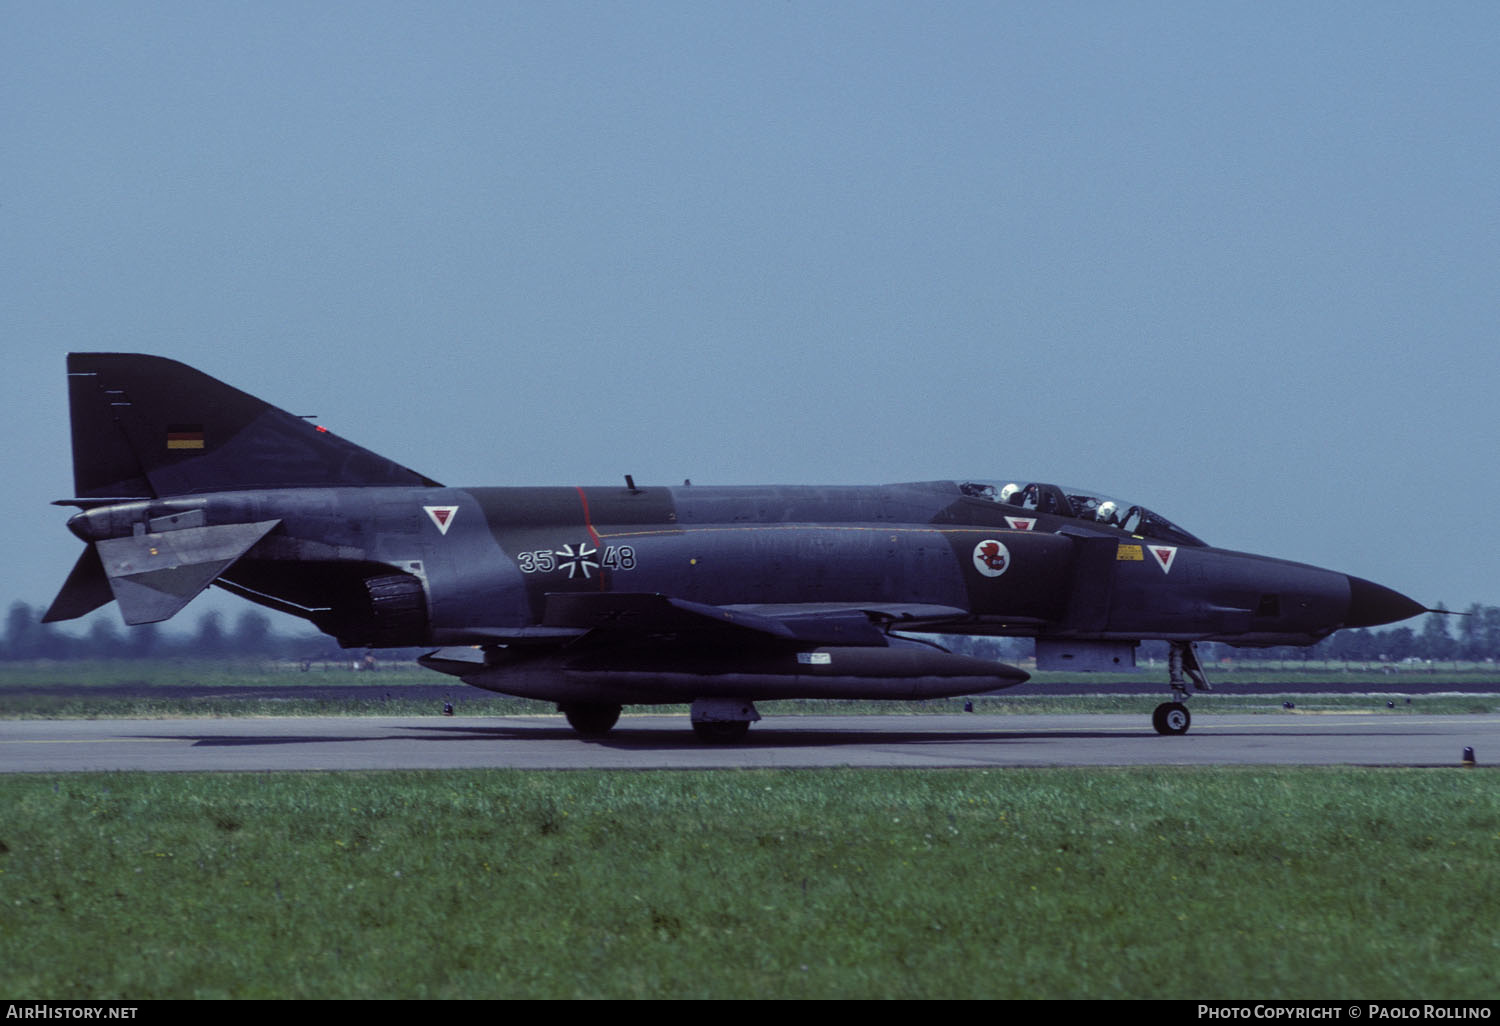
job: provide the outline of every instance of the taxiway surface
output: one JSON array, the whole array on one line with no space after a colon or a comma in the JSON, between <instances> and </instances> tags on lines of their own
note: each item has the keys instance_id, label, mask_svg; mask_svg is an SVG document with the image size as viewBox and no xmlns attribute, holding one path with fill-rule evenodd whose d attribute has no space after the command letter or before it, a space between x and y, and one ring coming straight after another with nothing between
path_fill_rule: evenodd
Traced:
<instances>
[{"instance_id":1,"label":"taxiway surface","mask_svg":"<svg viewBox=\"0 0 1500 1026\"><path fill-rule=\"evenodd\" d=\"M1465 748L1473 748L1479 761L1500 759L1500 715L1437 716L1396 712L1202 716L1183 737L1160 737L1140 715L1072 715L794 716L769 718L754 726L746 742L727 746L706 745L694 737L685 716L627 715L604 740L580 741L560 717L329 717L142 720L0 720L0 772L357 770L501 767L535 769L681 769L830 767L953 767L1217 765L1459 766Z\"/></svg>"}]
</instances>

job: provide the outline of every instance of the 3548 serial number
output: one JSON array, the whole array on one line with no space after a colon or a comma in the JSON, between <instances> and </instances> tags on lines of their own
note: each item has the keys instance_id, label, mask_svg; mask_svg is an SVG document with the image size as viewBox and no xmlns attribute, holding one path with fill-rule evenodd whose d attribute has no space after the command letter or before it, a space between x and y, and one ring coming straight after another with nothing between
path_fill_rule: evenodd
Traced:
<instances>
[{"instance_id":1,"label":"3548 serial number","mask_svg":"<svg viewBox=\"0 0 1500 1026\"><path fill-rule=\"evenodd\" d=\"M518 568L524 573L545 573L560 569L566 570L603 568L620 571L628 571L636 568L636 555L632 546L610 546L604 548L601 555L599 550L580 545L576 551L571 545L565 550L542 549L517 553Z\"/></svg>"}]
</instances>

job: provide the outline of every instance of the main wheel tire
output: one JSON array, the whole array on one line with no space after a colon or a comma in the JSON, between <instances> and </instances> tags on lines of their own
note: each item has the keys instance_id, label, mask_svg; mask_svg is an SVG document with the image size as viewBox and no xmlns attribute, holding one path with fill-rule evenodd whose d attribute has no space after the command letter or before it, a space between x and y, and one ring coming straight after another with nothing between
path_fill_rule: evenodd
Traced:
<instances>
[{"instance_id":1,"label":"main wheel tire","mask_svg":"<svg viewBox=\"0 0 1500 1026\"><path fill-rule=\"evenodd\" d=\"M712 743L726 744L741 741L746 737L750 726L750 721L716 721L694 721L691 726L699 739Z\"/></svg>"},{"instance_id":2,"label":"main wheel tire","mask_svg":"<svg viewBox=\"0 0 1500 1026\"><path fill-rule=\"evenodd\" d=\"M588 738L601 737L607 734L617 722L621 712L621 706L605 704L577 704L565 707L563 711L569 723L580 736Z\"/></svg>"},{"instance_id":3,"label":"main wheel tire","mask_svg":"<svg viewBox=\"0 0 1500 1026\"><path fill-rule=\"evenodd\" d=\"M1188 731L1191 721L1190 713L1184 704L1176 702L1160 704L1153 712L1152 721L1154 729L1161 735L1182 735Z\"/></svg>"}]
</instances>

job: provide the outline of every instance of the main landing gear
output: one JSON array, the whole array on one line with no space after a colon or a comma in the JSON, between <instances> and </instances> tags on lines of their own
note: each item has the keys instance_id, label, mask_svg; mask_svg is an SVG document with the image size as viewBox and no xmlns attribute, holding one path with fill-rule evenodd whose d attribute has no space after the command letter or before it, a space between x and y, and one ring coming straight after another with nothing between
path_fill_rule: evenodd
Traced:
<instances>
[{"instance_id":1,"label":"main landing gear","mask_svg":"<svg viewBox=\"0 0 1500 1026\"><path fill-rule=\"evenodd\" d=\"M690 714L693 730L700 740L711 743L728 744L739 742L747 736L751 723L762 718L751 702L746 700L715 698L709 699L699 698L692 703Z\"/></svg>"},{"instance_id":2,"label":"main landing gear","mask_svg":"<svg viewBox=\"0 0 1500 1026\"><path fill-rule=\"evenodd\" d=\"M1174 640L1170 643L1169 660L1169 671L1173 700L1157 706L1152 715L1152 724L1157 733L1164 735L1182 735L1188 731L1191 721L1191 716L1185 703L1189 697L1188 685L1189 679L1195 690L1207 691L1212 690L1192 642Z\"/></svg>"},{"instance_id":3,"label":"main landing gear","mask_svg":"<svg viewBox=\"0 0 1500 1026\"><path fill-rule=\"evenodd\" d=\"M618 720L622 710L620 705L596 703L576 703L561 707L569 723L580 736L586 738L599 738L605 736L614 726Z\"/></svg>"},{"instance_id":4,"label":"main landing gear","mask_svg":"<svg viewBox=\"0 0 1500 1026\"><path fill-rule=\"evenodd\" d=\"M694 732L701 741L723 745L738 742L747 736L750 725L761 717L751 701L715 698L694 700L691 707L691 721ZM582 738L595 739L604 737L617 724L622 708L619 704L597 703L569 703L558 707L574 730Z\"/></svg>"}]
</instances>

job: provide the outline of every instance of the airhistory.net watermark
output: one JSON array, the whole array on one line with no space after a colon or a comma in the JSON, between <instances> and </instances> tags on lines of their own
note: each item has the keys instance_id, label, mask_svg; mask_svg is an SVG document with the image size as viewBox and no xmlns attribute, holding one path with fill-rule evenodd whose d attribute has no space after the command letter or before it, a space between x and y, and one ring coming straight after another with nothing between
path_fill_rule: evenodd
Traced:
<instances>
[{"instance_id":1,"label":"airhistory.net watermark","mask_svg":"<svg viewBox=\"0 0 1500 1026\"><path fill-rule=\"evenodd\" d=\"M18 1002L6 1004L5 1019L37 1019L42 1020L65 1019L135 1019L138 1006L65 1004L41 1002Z\"/></svg>"}]
</instances>

